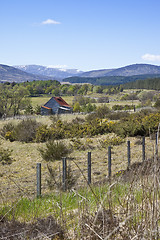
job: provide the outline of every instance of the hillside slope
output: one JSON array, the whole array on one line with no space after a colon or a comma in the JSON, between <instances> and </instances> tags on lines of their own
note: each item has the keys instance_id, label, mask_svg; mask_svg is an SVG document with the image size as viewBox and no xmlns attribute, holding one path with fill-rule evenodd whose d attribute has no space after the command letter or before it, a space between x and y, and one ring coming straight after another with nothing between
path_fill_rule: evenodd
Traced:
<instances>
[{"instance_id":1,"label":"hillside slope","mask_svg":"<svg viewBox=\"0 0 160 240\"><path fill-rule=\"evenodd\" d=\"M13 66L16 67L18 69L19 69L32 74L48 76L53 78L57 80L61 80L65 78L81 74L83 72L76 69L69 69L57 68L49 67L38 65L21 65L17 66Z\"/></svg>"},{"instance_id":2,"label":"hillside slope","mask_svg":"<svg viewBox=\"0 0 160 240\"><path fill-rule=\"evenodd\" d=\"M150 78L160 78L160 74L146 74L144 75L126 76L113 76L97 77L93 78L89 77L73 77L67 78L63 80L64 82L75 83L89 83L95 85L118 85L130 82L133 82L137 80L142 80Z\"/></svg>"},{"instance_id":3,"label":"hillside slope","mask_svg":"<svg viewBox=\"0 0 160 240\"><path fill-rule=\"evenodd\" d=\"M137 75L154 74L160 74L160 66L153 65L149 64L134 64L126 66L120 68L112 69L108 69L96 70L85 72L79 75L81 77L96 77L113 76L133 76Z\"/></svg>"},{"instance_id":4,"label":"hillside slope","mask_svg":"<svg viewBox=\"0 0 160 240\"><path fill-rule=\"evenodd\" d=\"M43 76L32 74L30 74L28 73L13 67L6 65L0 64L0 82L21 82L37 80L47 80L51 79L51 77Z\"/></svg>"},{"instance_id":5,"label":"hillside slope","mask_svg":"<svg viewBox=\"0 0 160 240\"><path fill-rule=\"evenodd\" d=\"M160 66L153 65L147 64L131 64L133 65L129 65L121 68L116 69L105 74L105 76L130 76L137 75L154 74L160 74Z\"/></svg>"}]
</instances>

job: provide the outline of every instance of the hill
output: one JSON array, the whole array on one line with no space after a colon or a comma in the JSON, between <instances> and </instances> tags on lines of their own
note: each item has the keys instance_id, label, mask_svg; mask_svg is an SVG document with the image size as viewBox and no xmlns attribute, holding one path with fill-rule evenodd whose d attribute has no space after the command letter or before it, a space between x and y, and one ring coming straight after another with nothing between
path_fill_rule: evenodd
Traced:
<instances>
[{"instance_id":1,"label":"hill","mask_svg":"<svg viewBox=\"0 0 160 240\"><path fill-rule=\"evenodd\" d=\"M149 64L132 64L127 66L115 69L109 69L95 70L87 72L85 72L79 75L81 77L93 77L116 76L130 76L150 74L160 74L160 66L153 65Z\"/></svg>"},{"instance_id":2,"label":"hill","mask_svg":"<svg viewBox=\"0 0 160 240\"><path fill-rule=\"evenodd\" d=\"M110 72L114 70L112 69L103 69L99 70L94 70L86 72L84 72L78 75L81 77L100 77L104 76Z\"/></svg>"},{"instance_id":3,"label":"hill","mask_svg":"<svg viewBox=\"0 0 160 240\"><path fill-rule=\"evenodd\" d=\"M128 76L143 75L150 74L148 75L155 74L160 74L160 66L153 65L149 64L133 64L131 65L130 65L120 68L113 70L105 74L105 76Z\"/></svg>"},{"instance_id":4,"label":"hill","mask_svg":"<svg viewBox=\"0 0 160 240\"><path fill-rule=\"evenodd\" d=\"M57 68L49 67L38 65L20 65L18 66L13 66L16 68L31 74L41 75L46 76L48 76L57 80L61 80L65 78L81 74L83 72L76 69L69 69Z\"/></svg>"},{"instance_id":5,"label":"hill","mask_svg":"<svg viewBox=\"0 0 160 240\"><path fill-rule=\"evenodd\" d=\"M123 84L128 82L135 81L140 79L155 78L160 77L160 66L153 65L147 64L135 64L115 69L107 69L95 70L87 72L83 72L76 69L67 69L47 67L39 65L22 65L14 67L9 66L0 64L0 81L3 82L7 81L10 82L21 82L37 80L45 80L54 79L66 82L75 83L89 83L97 85L108 85Z\"/></svg>"},{"instance_id":6,"label":"hill","mask_svg":"<svg viewBox=\"0 0 160 240\"><path fill-rule=\"evenodd\" d=\"M138 80L142 80L150 78L159 78L160 76L160 74L146 74L144 75L123 76L113 76L97 77L93 78L89 77L73 77L67 78L63 80L64 82L77 83L89 83L95 85L117 85L124 84L130 82L132 82Z\"/></svg>"},{"instance_id":7,"label":"hill","mask_svg":"<svg viewBox=\"0 0 160 240\"><path fill-rule=\"evenodd\" d=\"M44 76L32 74L28 73L13 67L6 65L0 64L0 82L21 82L37 80L48 80L52 78L50 77Z\"/></svg>"}]
</instances>

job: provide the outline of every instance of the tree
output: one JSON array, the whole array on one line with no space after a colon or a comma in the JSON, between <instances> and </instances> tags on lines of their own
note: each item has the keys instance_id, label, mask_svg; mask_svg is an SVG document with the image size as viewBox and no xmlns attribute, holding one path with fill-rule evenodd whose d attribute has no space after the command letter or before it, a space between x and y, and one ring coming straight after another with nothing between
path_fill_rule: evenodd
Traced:
<instances>
[{"instance_id":1,"label":"tree","mask_svg":"<svg viewBox=\"0 0 160 240\"><path fill-rule=\"evenodd\" d=\"M0 86L0 116L3 116L5 114L7 116L13 105L13 103L11 91L11 86L10 86L3 84L1 85Z\"/></svg>"},{"instance_id":2,"label":"tree","mask_svg":"<svg viewBox=\"0 0 160 240\"><path fill-rule=\"evenodd\" d=\"M27 100L27 96L29 93L29 92L25 87L16 85L12 87L11 85L6 85L2 84L1 86L0 84L0 116L1 116L5 114L6 116L11 115L15 115L19 114L19 111L26 108L25 107L28 105L29 100Z\"/></svg>"},{"instance_id":3,"label":"tree","mask_svg":"<svg viewBox=\"0 0 160 240\"><path fill-rule=\"evenodd\" d=\"M26 101L26 98L29 93L25 87L19 86L21 87L15 86L12 91L12 98L13 104L12 108L13 110L13 114L14 116L19 114L19 111L25 108L26 105L28 105L28 101Z\"/></svg>"},{"instance_id":4,"label":"tree","mask_svg":"<svg viewBox=\"0 0 160 240\"><path fill-rule=\"evenodd\" d=\"M67 92L69 95L73 95L76 94L77 90L77 86L75 85L70 85Z\"/></svg>"},{"instance_id":5,"label":"tree","mask_svg":"<svg viewBox=\"0 0 160 240\"><path fill-rule=\"evenodd\" d=\"M86 107L86 111L89 113L90 112L92 112L96 110L96 105L94 104L88 103Z\"/></svg>"},{"instance_id":6,"label":"tree","mask_svg":"<svg viewBox=\"0 0 160 240\"><path fill-rule=\"evenodd\" d=\"M80 89L79 89L77 93L83 95L87 94L88 88L88 84L83 84L85 85L82 85Z\"/></svg>"},{"instance_id":7,"label":"tree","mask_svg":"<svg viewBox=\"0 0 160 240\"><path fill-rule=\"evenodd\" d=\"M160 99L157 99L157 100L154 105L155 108L160 108Z\"/></svg>"},{"instance_id":8,"label":"tree","mask_svg":"<svg viewBox=\"0 0 160 240\"><path fill-rule=\"evenodd\" d=\"M59 96L60 94L59 88L54 89L52 90L52 94L56 96Z\"/></svg>"},{"instance_id":9,"label":"tree","mask_svg":"<svg viewBox=\"0 0 160 240\"><path fill-rule=\"evenodd\" d=\"M81 108L79 102L77 102L74 104L73 111L74 112L80 112L81 110Z\"/></svg>"},{"instance_id":10,"label":"tree","mask_svg":"<svg viewBox=\"0 0 160 240\"><path fill-rule=\"evenodd\" d=\"M103 91L103 87L101 86L94 86L93 88L93 92L96 93L102 93Z\"/></svg>"}]
</instances>

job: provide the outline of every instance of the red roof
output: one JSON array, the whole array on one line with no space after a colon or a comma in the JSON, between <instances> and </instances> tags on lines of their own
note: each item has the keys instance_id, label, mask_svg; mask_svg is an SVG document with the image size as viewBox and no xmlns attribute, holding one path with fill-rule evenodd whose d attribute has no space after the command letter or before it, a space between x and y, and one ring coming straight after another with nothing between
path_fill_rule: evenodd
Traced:
<instances>
[{"instance_id":1,"label":"red roof","mask_svg":"<svg viewBox=\"0 0 160 240\"><path fill-rule=\"evenodd\" d=\"M52 109L51 108L44 106L41 107L48 109Z\"/></svg>"},{"instance_id":2,"label":"red roof","mask_svg":"<svg viewBox=\"0 0 160 240\"><path fill-rule=\"evenodd\" d=\"M61 106L65 106L70 107L61 97L54 97L54 98L59 105Z\"/></svg>"}]
</instances>

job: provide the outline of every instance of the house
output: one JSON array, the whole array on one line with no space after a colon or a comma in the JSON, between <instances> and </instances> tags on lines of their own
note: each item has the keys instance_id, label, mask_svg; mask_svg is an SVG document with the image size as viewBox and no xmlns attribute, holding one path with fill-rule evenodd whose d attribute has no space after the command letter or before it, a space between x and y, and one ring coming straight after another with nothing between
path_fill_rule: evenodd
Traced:
<instances>
[{"instance_id":1,"label":"house","mask_svg":"<svg viewBox=\"0 0 160 240\"><path fill-rule=\"evenodd\" d=\"M46 115L57 114L61 114L72 113L72 107L67 104L61 97L52 97L49 101L42 106L41 107L41 115Z\"/></svg>"}]
</instances>

